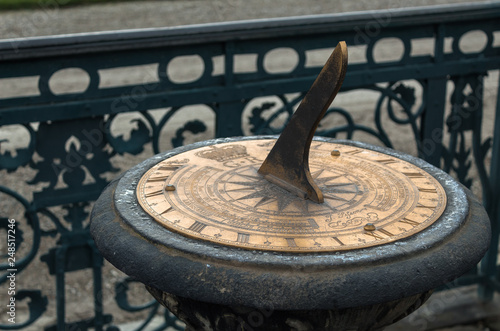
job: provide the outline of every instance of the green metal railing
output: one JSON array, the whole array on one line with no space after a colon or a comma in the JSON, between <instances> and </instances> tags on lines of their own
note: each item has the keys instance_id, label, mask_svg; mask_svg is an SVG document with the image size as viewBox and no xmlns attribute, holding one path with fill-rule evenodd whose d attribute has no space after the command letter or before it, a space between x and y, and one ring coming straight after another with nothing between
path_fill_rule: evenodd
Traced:
<instances>
[{"instance_id":1,"label":"green metal railing","mask_svg":"<svg viewBox=\"0 0 500 331\"><path fill-rule=\"evenodd\" d=\"M1 296L6 296L12 268L18 280L15 296L19 311L14 324L1 317L0 329L16 329L40 323L52 303L38 283L22 284L35 265L37 277L54 282L56 322L45 329L96 330L116 330L111 316L103 305L102 260L88 232L88 215L92 204L112 177L148 156L193 139L278 133L311 84L327 57L328 51L341 40L347 41L351 59L341 93L320 126L320 135L363 140L401 149L402 137L409 137L409 151L444 169L481 195L492 222L493 236L490 250L479 267L457 281L454 286L478 284L481 298L488 300L500 289L500 269L497 264L500 214L500 102L497 77L500 66L500 2L472 4L248 21L170 28L85 34L0 41L0 228L7 231L15 227L15 263L10 265L8 245L1 244ZM92 285L87 300L94 302L93 317L67 321L67 278L75 271L86 272ZM158 312L158 304L133 305L127 301L127 291L132 280L126 279L116 284L116 302L125 311L149 311L145 324ZM163 329L170 325L182 330L166 312ZM489 125L494 133L484 138L484 127Z\"/></svg>"}]
</instances>

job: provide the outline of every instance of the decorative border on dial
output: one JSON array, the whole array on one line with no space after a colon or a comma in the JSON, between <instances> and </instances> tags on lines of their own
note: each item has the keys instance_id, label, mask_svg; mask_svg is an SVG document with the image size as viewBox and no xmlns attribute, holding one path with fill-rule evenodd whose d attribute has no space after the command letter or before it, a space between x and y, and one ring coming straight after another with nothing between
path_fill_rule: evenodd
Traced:
<instances>
[{"instance_id":1,"label":"decorative border on dial","mask_svg":"<svg viewBox=\"0 0 500 331\"><path fill-rule=\"evenodd\" d=\"M137 197L142 208L159 223L168 229L188 237L235 247L256 250L294 252L328 252L376 246L406 238L425 229L436 221L446 208L446 194L440 183L424 170L410 163L393 156L357 147L325 142L312 142L311 153L312 174L319 173L316 180L323 180L324 188L331 190L332 200L342 201L342 197L355 195L359 198L348 200L344 209L332 205L331 201L320 207L296 197L291 198L277 198L280 189L266 197L262 190L247 191L252 187L242 179L254 180L257 188L263 183L258 174L253 175L245 172L232 176L240 179L220 184L220 178L241 169L249 169L259 164L274 142L267 139L213 145L180 153L157 164L143 175L137 187ZM268 225L269 220L283 226L291 224L297 229L288 233L264 232L252 226L252 218L263 218L257 213L245 213L245 208L221 203L229 188L223 185L232 187L234 194L241 193L231 197L241 205L248 204L264 211L267 217L264 221ZM358 196L351 191L339 189L349 183L336 181L335 174L320 170L333 164L343 164L340 173L349 171L351 177L356 178L362 183L367 183ZM339 224L339 214L351 223L340 230L332 230L331 224ZM273 204L278 209L275 217L270 211ZM369 193L370 189L385 191L374 195ZM340 156L333 156L332 150L340 150ZM356 208L349 208L349 203L358 204ZM281 192L283 196L288 197L291 193Z\"/></svg>"}]
</instances>

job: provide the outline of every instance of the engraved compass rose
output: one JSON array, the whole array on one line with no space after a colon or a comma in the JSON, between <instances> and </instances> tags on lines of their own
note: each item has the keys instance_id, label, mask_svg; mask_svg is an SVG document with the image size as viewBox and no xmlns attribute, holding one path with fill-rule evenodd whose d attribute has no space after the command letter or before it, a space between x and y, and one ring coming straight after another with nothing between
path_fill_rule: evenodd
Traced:
<instances>
[{"instance_id":1,"label":"engraved compass rose","mask_svg":"<svg viewBox=\"0 0 500 331\"><path fill-rule=\"evenodd\" d=\"M285 190L271 183L258 174L256 167L250 167L249 172L253 171L255 174L238 173L236 177L240 176L242 180L228 181L229 186L235 187L226 191L229 192L246 193L239 197L235 197L234 201L249 200L249 203L254 203L253 208L257 209L267 205L276 205L271 207L281 213L287 210L293 210L305 213L309 211L311 206L315 202L298 198L297 196L291 195ZM314 180L318 185L322 191L326 199L323 206L328 208L332 211L337 211L338 206L342 204L351 205L355 203L354 198L363 193L354 182L348 180L345 174L335 174L331 171L327 171L324 169L319 169L311 173Z\"/></svg>"},{"instance_id":2,"label":"engraved compass rose","mask_svg":"<svg viewBox=\"0 0 500 331\"><path fill-rule=\"evenodd\" d=\"M310 160L312 178L321 191L324 198L323 204L302 197L266 179L256 170L271 147L263 142L276 140L270 137L259 140L222 143L215 146L208 146L174 156L152 167L140 180L137 191L137 196L142 207L161 224L171 230L192 237L241 248L300 252L305 251L336 251L380 245L410 236L430 225L440 216L446 205L446 196L439 182L426 172L403 160L377 152L330 142L312 142L315 151ZM374 230L365 230L366 223L374 224ZM331 150L341 151L339 156L331 156ZM188 163L181 163L185 159L189 159Z\"/></svg>"}]
</instances>

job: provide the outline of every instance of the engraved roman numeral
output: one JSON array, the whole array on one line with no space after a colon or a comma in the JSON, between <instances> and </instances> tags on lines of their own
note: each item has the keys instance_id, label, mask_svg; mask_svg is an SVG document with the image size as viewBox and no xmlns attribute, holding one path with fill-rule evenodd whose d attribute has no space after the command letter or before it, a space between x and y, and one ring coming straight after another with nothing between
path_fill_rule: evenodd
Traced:
<instances>
[{"instance_id":1,"label":"engraved roman numeral","mask_svg":"<svg viewBox=\"0 0 500 331\"><path fill-rule=\"evenodd\" d=\"M332 237L332 239L336 241L340 246L344 246L345 245L341 240L336 237Z\"/></svg>"},{"instance_id":2,"label":"engraved roman numeral","mask_svg":"<svg viewBox=\"0 0 500 331\"><path fill-rule=\"evenodd\" d=\"M310 226L315 229L318 229L319 227L315 220L311 218L309 218L308 221Z\"/></svg>"},{"instance_id":3,"label":"engraved roman numeral","mask_svg":"<svg viewBox=\"0 0 500 331\"><path fill-rule=\"evenodd\" d=\"M417 208L426 208L432 210L436 208L433 206L427 206L420 203L418 203L416 207Z\"/></svg>"},{"instance_id":4,"label":"engraved roman numeral","mask_svg":"<svg viewBox=\"0 0 500 331\"><path fill-rule=\"evenodd\" d=\"M200 233L207 225L201 222L196 221L189 227L189 231L190 230Z\"/></svg>"},{"instance_id":5,"label":"engraved roman numeral","mask_svg":"<svg viewBox=\"0 0 500 331\"><path fill-rule=\"evenodd\" d=\"M163 193L163 189L161 189L156 191L150 192L145 194L146 199L147 198L155 196L160 195Z\"/></svg>"},{"instance_id":6,"label":"engraved roman numeral","mask_svg":"<svg viewBox=\"0 0 500 331\"><path fill-rule=\"evenodd\" d=\"M383 237L374 232L365 232L364 234L371 237L375 238L377 240L382 240L383 238Z\"/></svg>"},{"instance_id":7,"label":"engraved roman numeral","mask_svg":"<svg viewBox=\"0 0 500 331\"><path fill-rule=\"evenodd\" d=\"M153 182L164 181L169 178L169 175L164 175L162 176L154 177L150 177L148 180L148 182Z\"/></svg>"},{"instance_id":8,"label":"engraved roman numeral","mask_svg":"<svg viewBox=\"0 0 500 331\"><path fill-rule=\"evenodd\" d=\"M314 149L316 150L318 149L324 144L322 143L317 143L319 144L315 144L311 146L313 150Z\"/></svg>"},{"instance_id":9,"label":"engraved roman numeral","mask_svg":"<svg viewBox=\"0 0 500 331\"><path fill-rule=\"evenodd\" d=\"M356 150L352 150L344 152L344 154L355 155L363 152L360 150L354 149Z\"/></svg>"},{"instance_id":10,"label":"engraved roman numeral","mask_svg":"<svg viewBox=\"0 0 500 331\"><path fill-rule=\"evenodd\" d=\"M180 168L180 166L172 165L163 165L159 167L158 170L163 171L174 171Z\"/></svg>"},{"instance_id":11,"label":"engraved roman numeral","mask_svg":"<svg viewBox=\"0 0 500 331\"><path fill-rule=\"evenodd\" d=\"M295 238L285 238L289 247L297 247L297 245L295 241Z\"/></svg>"},{"instance_id":12,"label":"engraved roman numeral","mask_svg":"<svg viewBox=\"0 0 500 331\"><path fill-rule=\"evenodd\" d=\"M386 165L394 163L398 162L397 161L393 159L383 159L379 160L375 160L376 162Z\"/></svg>"},{"instance_id":13,"label":"engraved roman numeral","mask_svg":"<svg viewBox=\"0 0 500 331\"><path fill-rule=\"evenodd\" d=\"M238 233L237 241L241 243L248 243L249 241L250 235L248 234L242 233Z\"/></svg>"},{"instance_id":14,"label":"engraved roman numeral","mask_svg":"<svg viewBox=\"0 0 500 331\"><path fill-rule=\"evenodd\" d=\"M410 178L420 178L425 177L424 175L418 172L403 172L401 173Z\"/></svg>"},{"instance_id":15,"label":"engraved roman numeral","mask_svg":"<svg viewBox=\"0 0 500 331\"><path fill-rule=\"evenodd\" d=\"M170 207L172 206L168 206L164 211L159 214L162 215L163 215L167 213L174 208Z\"/></svg>"},{"instance_id":16,"label":"engraved roman numeral","mask_svg":"<svg viewBox=\"0 0 500 331\"><path fill-rule=\"evenodd\" d=\"M400 220L397 221L403 223L408 224L414 227L418 226L421 223L408 219L409 218L404 218Z\"/></svg>"},{"instance_id":17,"label":"engraved roman numeral","mask_svg":"<svg viewBox=\"0 0 500 331\"><path fill-rule=\"evenodd\" d=\"M378 229L378 231L384 234L389 237L393 236L393 234L388 231L384 229Z\"/></svg>"},{"instance_id":18,"label":"engraved roman numeral","mask_svg":"<svg viewBox=\"0 0 500 331\"><path fill-rule=\"evenodd\" d=\"M377 240L381 240L385 238L383 236L379 234L380 233L384 235L388 237L392 237L393 235L392 233L387 230L383 229L377 229L377 231L365 231L364 234L372 237L376 239ZM379 233L377 233L378 231Z\"/></svg>"},{"instance_id":19,"label":"engraved roman numeral","mask_svg":"<svg viewBox=\"0 0 500 331\"><path fill-rule=\"evenodd\" d=\"M420 192L427 193L437 193L437 190L434 188L423 188L417 187Z\"/></svg>"}]
</instances>

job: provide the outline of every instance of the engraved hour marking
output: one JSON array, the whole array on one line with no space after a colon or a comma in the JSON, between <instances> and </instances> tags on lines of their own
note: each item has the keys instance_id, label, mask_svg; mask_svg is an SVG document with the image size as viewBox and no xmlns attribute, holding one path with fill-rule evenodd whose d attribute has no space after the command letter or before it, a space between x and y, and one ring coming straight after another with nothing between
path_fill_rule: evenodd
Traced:
<instances>
[{"instance_id":1,"label":"engraved hour marking","mask_svg":"<svg viewBox=\"0 0 500 331\"><path fill-rule=\"evenodd\" d=\"M383 238L382 236L374 231L366 231L364 234L372 237L376 239L377 240L382 240ZM387 230L383 229L377 229L377 232L379 232L389 237L395 236L392 233Z\"/></svg>"},{"instance_id":2,"label":"engraved hour marking","mask_svg":"<svg viewBox=\"0 0 500 331\"><path fill-rule=\"evenodd\" d=\"M158 170L162 171L166 170L167 171L174 171L180 168L180 166L167 165L163 165L159 167Z\"/></svg>"},{"instance_id":3,"label":"engraved hour marking","mask_svg":"<svg viewBox=\"0 0 500 331\"><path fill-rule=\"evenodd\" d=\"M189 227L189 231L190 230L200 233L207 225L201 222L196 221Z\"/></svg>"},{"instance_id":4,"label":"engraved hour marking","mask_svg":"<svg viewBox=\"0 0 500 331\"><path fill-rule=\"evenodd\" d=\"M427 193L437 193L437 190L434 188L423 188L417 187L420 192Z\"/></svg>"},{"instance_id":5,"label":"engraved hour marking","mask_svg":"<svg viewBox=\"0 0 500 331\"><path fill-rule=\"evenodd\" d=\"M145 198L146 196L147 198L155 196L160 195L163 193L163 189L161 189L156 191L150 192L145 194Z\"/></svg>"},{"instance_id":6,"label":"engraved hour marking","mask_svg":"<svg viewBox=\"0 0 500 331\"><path fill-rule=\"evenodd\" d=\"M435 206L427 206L420 203L418 203L416 207L417 208L426 208L432 210L436 208Z\"/></svg>"},{"instance_id":7,"label":"engraved hour marking","mask_svg":"<svg viewBox=\"0 0 500 331\"><path fill-rule=\"evenodd\" d=\"M297 245L294 238L285 238L289 247L297 247Z\"/></svg>"},{"instance_id":8,"label":"engraved hour marking","mask_svg":"<svg viewBox=\"0 0 500 331\"><path fill-rule=\"evenodd\" d=\"M308 221L310 226L315 229L318 229L319 227L315 220L311 218L309 218Z\"/></svg>"},{"instance_id":9,"label":"engraved hour marking","mask_svg":"<svg viewBox=\"0 0 500 331\"><path fill-rule=\"evenodd\" d=\"M392 236L394 235L390 232L384 229L378 229L378 231L386 235L387 236L391 237Z\"/></svg>"},{"instance_id":10,"label":"engraved hour marking","mask_svg":"<svg viewBox=\"0 0 500 331\"><path fill-rule=\"evenodd\" d=\"M408 224L414 227L418 226L420 223L413 220L411 220L407 218L403 218L403 219L397 221L403 223Z\"/></svg>"},{"instance_id":11,"label":"engraved hour marking","mask_svg":"<svg viewBox=\"0 0 500 331\"><path fill-rule=\"evenodd\" d=\"M312 148L317 150L318 149L323 145L323 143L319 143L314 145L313 144Z\"/></svg>"},{"instance_id":12,"label":"engraved hour marking","mask_svg":"<svg viewBox=\"0 0 500 331\"><path fill-rule=\"evenodd\" d=\"M398 162L397 161L392 159L383 159L379 160L375 160L376 162L386 165L394 163Z\"/></svg>"},{"instance_id":13,"label":"engraved hour marking","mask_svg":"<svg viewBox=\"0 0 500 331\"><path fill-rule=\"evenodd\" d=\"M248 234L242 233L238 233L237 241L241 243L248 243L249 241L250 235Z\"/></svg>"},{"instance_id":14,"label":"engraved hour marking","mask_svg":"<svg viewBox=\"0 0 500 331\"><path fill-rule=\"evenodd\" d=\"M364 234L368 236L370 236L376 239L377 240L382 240L383 238L383 237L372 231L373 232L365 232Z\"/></svg>"},{"instance_id":15,"label":"engraved hour marking","mask_svg":"<svg viewBox=\"0 0 500 331\"><path fill-rule=\"evenodd\" d=\"M160 215L164 215L165 214L174 208L171 207L173 206L168 206L167 209L166 209L160 213Z\"/></svg>"},{"instance_id":16,"label":"engraved hour marking","mask_svg":"<svg viewBox=\"0 0 500 331\"><path fill-rule=\"evenodd\" d=\"M150 177L148 180L148 182L151 182L164 181L169 178L169 175L164 175L162 176L154 177Z\"/></svg>"},{"instance_id":17,"label":"engraved hour marking","mask_svg":"<svg viewBox=\"0 0 500 331\"><path fill-rule=\"evenodd\" d=\"M344 154L355 155L363 152L360 150L351 150L349 151L344 152Z\"/></svg>"},{"instance_id":18,"label":"engraved hour marking","mask_svg":"<svg viewBox=\"0 0 500 331\"><path fill-rule=\"evenodd\" d=\"M344 244L341 240L336 237L332 237L332 239L336 241L339 245L344 246Z\"/></svg>"},{"instance_id":19,"label":"engraved hour marking","mask_svg":"<svg viewBox=\"0 0 500 331\"><path fill-rule=\"evenodd\" d=\"M425 177L424 175L418 172L402 172L403 175L405 175L410 178L421 178Z\"/></svg>"}]
</instances>

